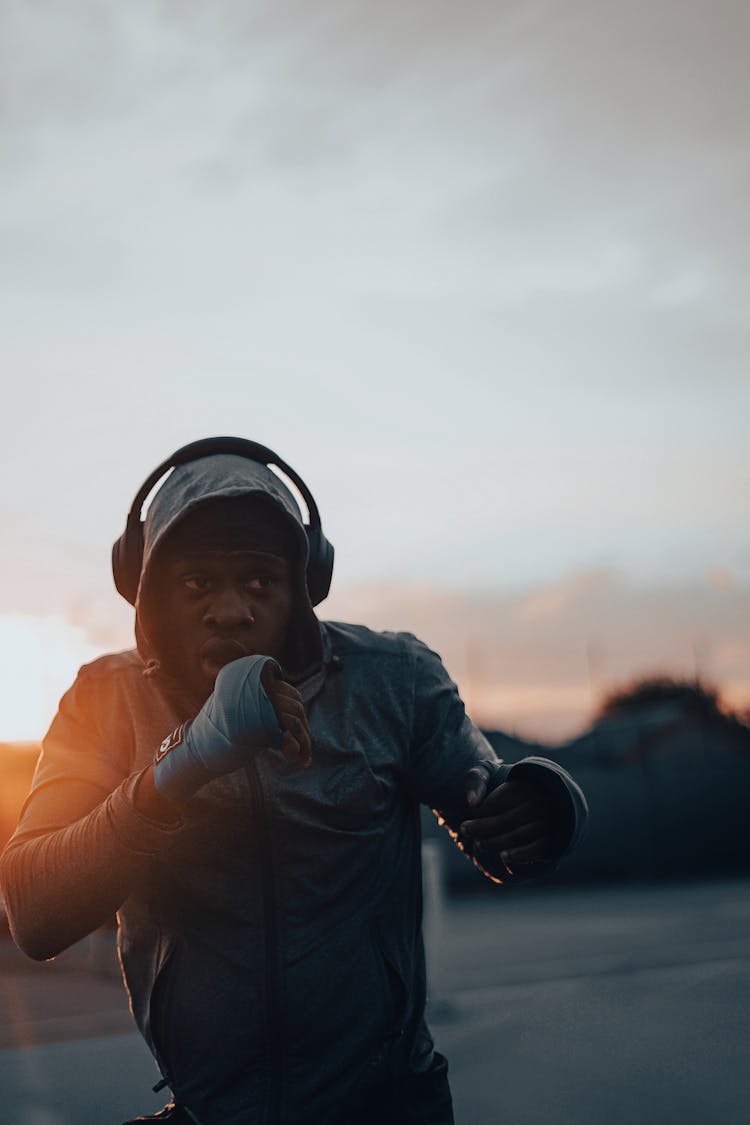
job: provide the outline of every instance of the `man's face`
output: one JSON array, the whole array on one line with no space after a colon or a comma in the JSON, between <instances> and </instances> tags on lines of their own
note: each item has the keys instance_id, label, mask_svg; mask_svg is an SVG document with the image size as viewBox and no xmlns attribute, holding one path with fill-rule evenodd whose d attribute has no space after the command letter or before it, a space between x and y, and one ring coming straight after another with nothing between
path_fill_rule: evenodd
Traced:
<instances>
[{"instance_id":1,"label":"man's face","mask_svg":"<svg viewBox=\"0 0 750 1125\"><path fill-rule=\"evenodd\" d=\"M284 557L260 550L224 551L217 549L166 557L161 564L159 578L159 613L163 622L165 646L169 664L192 694L205 699L213 688L216 677L223 666L245 655L270 654L282 663L292 616L293 597L290 561Z\"/></svg>"}]
</instances>

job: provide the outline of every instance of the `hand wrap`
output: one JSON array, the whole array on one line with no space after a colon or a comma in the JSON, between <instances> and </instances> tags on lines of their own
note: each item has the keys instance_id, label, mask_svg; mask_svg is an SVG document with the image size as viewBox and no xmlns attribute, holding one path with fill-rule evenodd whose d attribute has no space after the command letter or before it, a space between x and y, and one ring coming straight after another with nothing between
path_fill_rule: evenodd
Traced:
<instances>
[{"instance_id":1,"label":"hand wrap","mask_svg":"<svg viewBox=\"0 0 750 1125\"><path fill-rule=\"evenodd\" d=\"M280 672L279 664L271 657L260 655L244 657L228 664L217 674L214 689L194 719L181 725L162 743L155 757L153 775L155 787L169 799L183 803L211 779L243 767L249 760L249 750L270 746L279 747L283 738L274 709L261 683L261 673L269 661Z\"/></svg>"}]
</instances>

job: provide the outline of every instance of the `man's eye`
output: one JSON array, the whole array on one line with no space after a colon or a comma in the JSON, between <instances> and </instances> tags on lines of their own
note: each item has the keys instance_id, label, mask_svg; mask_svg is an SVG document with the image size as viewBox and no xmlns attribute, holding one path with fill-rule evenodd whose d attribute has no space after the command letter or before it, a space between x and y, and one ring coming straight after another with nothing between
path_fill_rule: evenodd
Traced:
<instances>
[{"instance_id":1,"label":"man's eye","mask_svg":"<svg viewBox=\"0 0 750 1125\"><path fill-rule=\"evenodd\" d=\"M253 590L266 590L272 585L274 580L272 576L268 575L255 575L246 580L246 588Z\"/></svg>"},{"instance_id":2,"label":"man's eye","mask_svg":"<svg viewBox=\"0 0 750 1125\"><path fill-rule=\"evenodd\" d=\"M188 575L184 577L183 581L186 588L194 592L205 592L209 586L209 579L203 575Z\"/></svg>"}]
</instances>

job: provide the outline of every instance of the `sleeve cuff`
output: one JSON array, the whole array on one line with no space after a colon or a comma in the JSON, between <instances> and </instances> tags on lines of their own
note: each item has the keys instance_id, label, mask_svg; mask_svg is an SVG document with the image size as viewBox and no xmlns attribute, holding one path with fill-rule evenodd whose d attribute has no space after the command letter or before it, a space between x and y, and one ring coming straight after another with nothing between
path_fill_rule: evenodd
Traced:
<instances>
[{"instance_id":1,"label":"sleeve cuff","mask_svg":"<svg viewBox=\"0 0 750 1125\"><path fill-rule=\"evenodd\" d=\"M544 758L528 757L510 767L509 776L518 778L526 776L543 786L556 801L558 811L557 842L557 858L561 858L575 848L583 835L588 815L587 804L583 793L567 772L554 762Z\"/></svg>"},{"instance_id":2,"label":"sleeve cuff","mask_svg":"<svg viewBox=\"0 0 750 1125\"><path fill-rule=\"evenodd\" d=\"M112 792L107 800L108 816L114 832L121 844L133 853L151 855L159 853L167 843L182 830L184 822L181 817L174 821L167 823L159 822L148 817L135 806L135 795L138 784L144 770L129 776Z\"/></svg>"}]
</instances>

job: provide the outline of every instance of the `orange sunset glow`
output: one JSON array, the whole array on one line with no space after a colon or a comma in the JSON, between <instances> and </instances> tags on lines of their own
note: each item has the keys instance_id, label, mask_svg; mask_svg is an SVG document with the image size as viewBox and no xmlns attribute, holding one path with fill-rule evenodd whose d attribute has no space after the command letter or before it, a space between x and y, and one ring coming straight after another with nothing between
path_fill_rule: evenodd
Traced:
<instances>
[{"instance_id":1,"label":"orange sunset glow","mask_svg":"<svg viewBox=\"0 0 750 1125\"><path fill-rule=\"evenodd\" d=\"M80 628L71 626L61 614L42 618L0 615L0 647L5 656L0 688L0 741L36 740L42 737L56 709L57 701L73 680L80 665L94 657L98 653Z\"/></svg>"}]
</instances>

